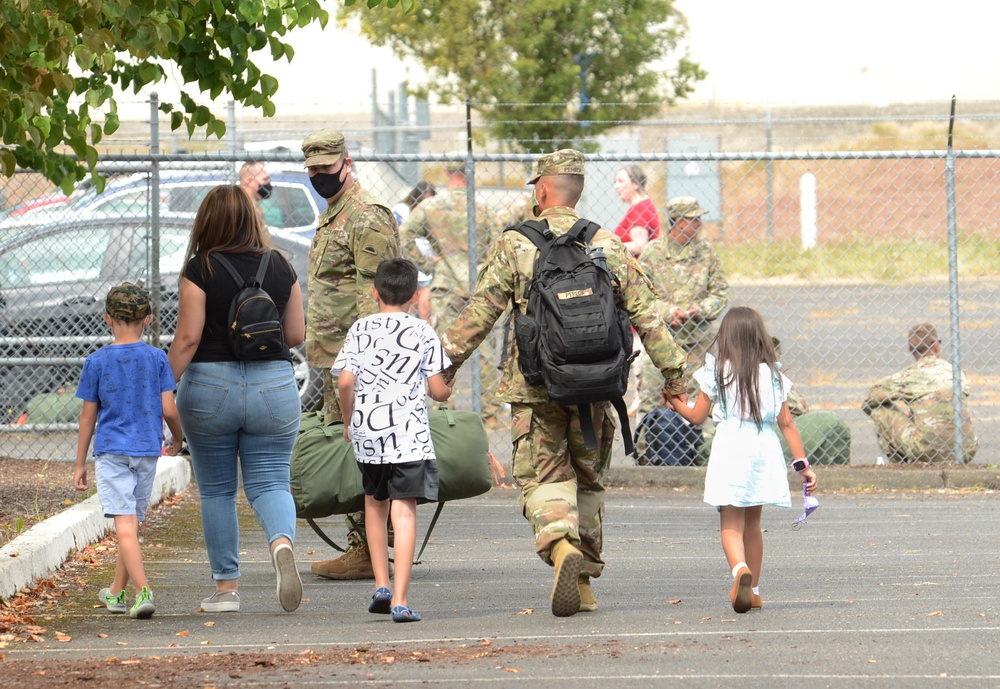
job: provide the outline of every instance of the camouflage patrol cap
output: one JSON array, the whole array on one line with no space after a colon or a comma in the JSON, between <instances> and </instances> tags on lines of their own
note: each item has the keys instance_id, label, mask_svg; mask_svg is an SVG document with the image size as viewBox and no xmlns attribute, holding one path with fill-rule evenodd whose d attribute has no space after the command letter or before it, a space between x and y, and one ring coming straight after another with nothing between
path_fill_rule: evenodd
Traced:
<instances>
[{"instance_id":1,"label":"camouflage patrol cap","mask_svg":"<svg viewBox=\"0 0 1000 689\"><path fill-rule=\"evenodd\" d=\"M686 196L672 198L666 205L665 210L668 218L673 219L683 218L692 219L698 218L708 212L702 208L694 197Z\"/></svg>"},{"instance_id":2,"label":"camouflage patrol cap","mask_svg":"<svg viewBox=\"0 0 1000 689\"><path fill-rule=\"evenodd\" d=\"M126 322L133 322L141 320L151 313L149 294L143 287L130 283L124 283L111 288L106 298L105 308L108 315L113 319Z\"/></svg>"},{"instance_id":3,"label":"camouflage patrol cap","mask_svg":"<svg viewBox=\"0 0 1000 689\"><path fill-rule=\"evenodd\" d=\"M533 164L530 178L526 184L535 184L541 176L552 175L584 175L584 163L585 159L583 153L572 149L562 149L555 152L543 155Z\"/></svg>"},{"instance_id":4,"label":"camouflage patrol cap","mask_svg":"<svg viewBox=\"0 0 1000 689\"><path fill-rule=\"evenodd\" d=\"M307 168L315 166L322 166L334 164L340 160L347 152L344 135L340 130L331 128L315 132L307 136L302 143L302 150L306 157L304 166Z\"/></svg>"}]
</instances>

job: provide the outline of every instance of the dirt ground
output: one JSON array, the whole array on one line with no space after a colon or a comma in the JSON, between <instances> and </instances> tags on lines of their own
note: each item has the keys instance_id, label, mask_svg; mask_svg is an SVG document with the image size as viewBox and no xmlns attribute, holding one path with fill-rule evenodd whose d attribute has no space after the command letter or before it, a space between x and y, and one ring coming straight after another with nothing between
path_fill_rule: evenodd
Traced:
<instances>
[{"instance_id":1,"label":"dirt ground","mask_svg":"<svg viewBox=\"0 0 1000 689\"><path fill-rule=\"evenodd\" d=\"M88 464L89 490L80 492L72 487L74 464L68 462L16 459L0 456L0 547L41 521L95 494L96 486L92 462Z\"/></svg>"}]
</instances>

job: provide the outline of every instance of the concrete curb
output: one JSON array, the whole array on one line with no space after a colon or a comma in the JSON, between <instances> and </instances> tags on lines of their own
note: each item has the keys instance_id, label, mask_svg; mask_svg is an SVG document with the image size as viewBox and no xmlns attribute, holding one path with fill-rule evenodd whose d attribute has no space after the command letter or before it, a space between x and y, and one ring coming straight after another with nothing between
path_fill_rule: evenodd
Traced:
<instances>
[{"instance_id":1,"label":"concrete curb","mask_svg":"<svg viewBox=\"0 0 1000 689\"><path fill-rule=\"evenodd\" d=\"M98 496L94 496L36 525L0 549L0 597L6 598L36 579L45 575L62 565L73 550L79 550L101 539L113 526L113 520L104 517ZM159 504L165 496L185 490L191 479L190 463L186 457L161 457L158 462L156 475L149 507Z\"/></svg>"},{"instance_id":2,"label":"concrete curb","mask_svg":"<svg viewBox=\"0 0 1000 689\"><path fill-rule=\"evenodd\" d=\"M875 491L915 491L949 489L1000 490L1000 468L990 468L980 465L965 466L945 465L919 466L821 466L815 467L820 491L870 490ZM632 467L611 467L605 481L605 486L629 488L704 489L705 467L658 467L636 466ZM790 480L794 481L794 474L790 472Z\"/></svg>"}]
</instances>

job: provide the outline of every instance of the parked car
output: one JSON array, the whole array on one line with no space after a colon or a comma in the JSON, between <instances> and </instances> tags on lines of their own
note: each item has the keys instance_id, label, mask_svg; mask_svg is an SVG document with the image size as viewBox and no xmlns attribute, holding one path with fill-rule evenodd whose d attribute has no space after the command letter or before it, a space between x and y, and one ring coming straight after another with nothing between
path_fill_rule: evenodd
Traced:
<instances>
[{"instance_id":1,"label":"parked car","mask_svg":"<svg viewBox=\"0 0 1000 689\"><path fill-rule=\"evenodd\" d=\"M36 227L0 243L0 423L11 423L21 418L33 397L76 385L82 366L82 359L112 339L102 318L104 298L109 288L126 280L151 287L152 233L148 217L144 214L77 219ZM190 237L191 221L187 214L161 216L159 238L160 297L156 322L162 346L167 347L177 326L178 278ZM305 303L309 239L296 234L275 232L271 234L278 249L287 256L300 278ZM304 409L312 407L322 392L321 376L308 366L302 347L292 352Z\"/></svg>"},{"instance_id":2,"label":"parked car","mask_svg":"<svg viewBox=\"0 0 1000 689\"><path fill-rule=\"evenodd\" d=\"M109 179L104 191L99 194L91 187L63 203L52 203L0 221L0 238L43 224L99 216L135 216L151 214L151 177L149 173L138 173L122 178ZM310 238L315 231L317 217L328 204L313 188L304 169L282 164L268 167L271 178L272 194L260 203L268 226L274 231L302 234ZM162 170L159 175L160 214L193 217L208 191L218 185L237 183L236 172L222 168L205 170Z\"/></svg>"}]
</instances>

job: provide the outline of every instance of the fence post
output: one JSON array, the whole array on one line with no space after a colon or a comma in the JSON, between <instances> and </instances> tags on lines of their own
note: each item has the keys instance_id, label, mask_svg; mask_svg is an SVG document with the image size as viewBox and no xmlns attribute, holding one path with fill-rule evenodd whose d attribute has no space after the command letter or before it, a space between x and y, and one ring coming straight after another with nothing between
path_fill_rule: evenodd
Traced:
<instances>
[{"instance_id":1,"label":"fence post","mask_svg":"<svg viewBox=\"0 0 1000 689\"><path fill-rule=\"evenodd\" d=\"M768 158L765 163L766 171L766 193L767 235L768 243L773 243L774 239L774 172L773 167L774 163L772 159ZM768 103L766 113L766 152L770 153L772 145L772 122L770 105Z\"/></svg>"},{"instance_id":2,"label":"fence post","mask_svg":"<svg viewBox=\"0 0 1000 689\"><path fill-rule=\"evenodd\" d=\"M950 334L952 343L952 360L954 427L954 451L956 463L967 463L964 448L964 424L961 361L961 349L959 323L959 300L957 240L957 225L955 187L955 159L952 146L952 138L955 113L956 99L953 94L949 123L945 171L946 175L946 196L948 237L949 289Z\"/></svg>"},{"instance_id":3,"label":"fence post","mask_svg":"<svg viewBox=\"0 0 1000 689\"><path fill-rule=\"evenodd\" d=\"M816 246L817 240L817 210L816 177L811 173L805 172L800 179L800 216L802 243L803 249L810 249Z\"/></svg>"},{"instance_id":4,"label":"fence post","mask_svg":"<svg viewBox=\"0 0 1000 689\"><path fill-rule=\"evenodd\" d=\"M153 317L151 328L151 344L156 347L160 347L160 335L161 327L160 318L161 294L160 277L160 220L159 159L158 93L154 92L150 96L150 151L151 155L150 178L150 194L151 198L150 213L150 285L147 285L150 295Z\"/></svg>"},{"instance_id":5,"label":"fence post","mask_svg":"<svg viewBox=\"0 0 1000 689\"><path fill-rule=\"evenodd\" d=\"M465 165L467 209L469 281L468 288L470 295L474 292L478 269L478 236L476 224L475 185L475 164L472 147L471 102L466 98L467 153ZM471 355L471 389L473 410L482 416L481 387L481 358L478 348Z\"/></svg>"}]
</instances>

